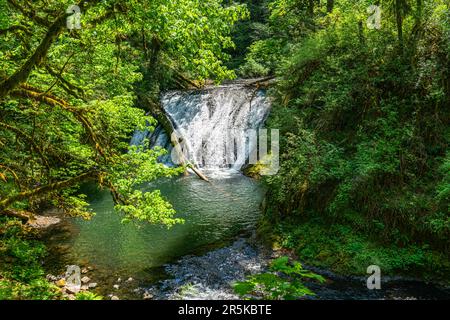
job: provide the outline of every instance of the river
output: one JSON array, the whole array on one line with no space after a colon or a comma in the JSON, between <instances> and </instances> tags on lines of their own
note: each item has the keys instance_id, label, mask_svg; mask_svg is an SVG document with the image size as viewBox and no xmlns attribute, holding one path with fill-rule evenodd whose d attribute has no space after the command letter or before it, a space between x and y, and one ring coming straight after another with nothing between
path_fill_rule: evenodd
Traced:
<instances>
[{"instance_id":1,"label":"river","mask_svg":"<svg viewBox=\"0 0 450 320\"><path fill-rule=\"evenodd\" d=\"M185 140L188 159L207 173L210 183L204 181L193 175L153 181L140 186L144 190L159 190L173 204L178 216L186 221L169 229L163 226L131 223L122 225L120 215L114 211L112 199L108 191L97 190L93 185L84 186L81 191L88 195L88 200L95 215L91 221L72 218L65 219L62 227L48 237L47 242L51 253L45 268L54 274L62 274L67 265L79 265L85 270L84 274L97 284L94 291L106 297L117 296L123 299L140 299L144 297L159 299L237 299L231 287L233 281L242 280L246 275L264 271L268 263L277 253L264 249L250 238L261 215L260 207L266 192L260 183L241 174L240 170L246 163L252 150L257 147L247 134L248 130L261 129L270 110L270 104L263 90L255 90L242 81L234 84L197 90L168 92L162 95L161 100L164 109L173 126ZM442 298L449 297L449 292L420 282L406 282L401 279L394 279L385 283L383 290L374 292L367 289L364 278L339 277L325 270L314 270L325 275L330 280L324 285L309 284L318 297L324 299ZM154 131L136 132L130 143L134 145L149 143L146 147L162 146L171 151L170 141L160 126ZM230 136L244 142L244 147L232 147L223 140ZM169 166L173 165L170 156L159 159Z\"/></svg>"},{"instance_id":2,"label":"river","mask_svg":"<svg viewBox=\"0 0 450 320\"><path fill-rule=\"evenodd\" d=\"M85 186L83 191L89 195L88 199L95 216L89 221L85 221L80 218L65 219L65 233L57 233L50 238L50 246L59 259L49 259L55 265L49 266L55 274L67 265L73 264L92 268L91 278L99 283L98 292L106 295L114 292L113 287L117 280L133 278L133 284L129 283L134 290L138 285L146 285L165 276L163 266L186 255L204 253L211 249L228 244L239 235L248 234L252 231L260 215L260 206L264 191L258 182L240 174L232 173L219 179L212 178L210 184L192 175L164 179L141 186L145 190L159 189L172 204L177 212L177 216L186 221L169 229L163 226L130 223L122 224L120 214L114 211L112 198L108 192L99 190L92 186ZM127 289L120 292L124 296L137 299L138 295Z\"/></svg>"}]
</instances>

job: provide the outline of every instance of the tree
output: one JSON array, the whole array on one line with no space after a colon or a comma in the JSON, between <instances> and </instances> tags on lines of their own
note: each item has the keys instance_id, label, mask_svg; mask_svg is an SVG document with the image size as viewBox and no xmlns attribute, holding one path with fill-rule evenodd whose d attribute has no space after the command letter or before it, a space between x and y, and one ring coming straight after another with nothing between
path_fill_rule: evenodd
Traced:
<instances>
[{"instance_id":1,"label":"tree","mask_svg":"<svg viewBox=\"0 0 450 320\"><path fill-rule=\"evenodd\" d=\"M179 173L181 169L167 169L156 161L164 150L128 149L128 141L134 130L154 125L155 121L135 106L136 88L150 85L142 82L144 74L153 73L145 67L164 68L193 79L215 78L219 80L235 76L233 72L224 67L223 62L227 57L223 50L234 45L229 36L233 24L247 14L244 6L237 5L223 6L220 0L197 1L193 0L118 1L114 0L78 2L82 14L81 29L68 30L65 23L72 13L65 13L72 1L37 1L21 3L15 0L0 0L0 71L0 171L0 212L12 214L23 207L33 211L46 199L70 214L86 214L86 203L83 196L77 193L77 186L90 180L111 191L118 210L122 212L126 220L135 219L170 225L180 221L173 218L174 210L158 192L145 193L135 190L142 182Z\"/></svg>"}]
</instances>

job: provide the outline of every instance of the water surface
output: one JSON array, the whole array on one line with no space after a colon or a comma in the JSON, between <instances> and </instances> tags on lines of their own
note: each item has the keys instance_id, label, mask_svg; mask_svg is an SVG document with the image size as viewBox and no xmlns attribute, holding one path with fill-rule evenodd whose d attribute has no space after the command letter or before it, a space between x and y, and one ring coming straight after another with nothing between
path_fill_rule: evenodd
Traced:
<instances>
[{"instance_id":1,"label":"water surface","mask_svg":"<svg viewBox=\"0 0 450 320\"><path fill-rule=\"evenodd\" d=\"M258 182L237 173L218 179L212 179L210 184L194 176L180 177L172 179L165 179L150 183L143 187L147 190L160 189L162 193L173 205L179 217L184 219L185 223L170 228L145 224L122 224L120 215L114 211L112 199L108 191L86 190L91 207L96 214L90 222L79 219L74 219L70 222L74 234L68 239L66 259L76 264L93 266L97 269L107 270L113 274L125 273L129 276L150 268L158 267L185 255L199 253L216 244L226 242L245 230L249 230L255 225L260 213L259 207L264 193Z\"/></svg>"}]
</instances>

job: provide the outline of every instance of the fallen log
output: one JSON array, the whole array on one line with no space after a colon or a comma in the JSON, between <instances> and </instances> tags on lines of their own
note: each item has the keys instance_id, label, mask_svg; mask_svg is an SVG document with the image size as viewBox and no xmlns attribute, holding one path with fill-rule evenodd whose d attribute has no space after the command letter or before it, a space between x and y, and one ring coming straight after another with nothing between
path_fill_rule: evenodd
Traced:
<instances>
[{"instance_id":1,"label":"fallen log","mask_svg":"<svg viewBox=\"0 0 450 320\"><path fill-rule=\"evenodd\" d=\"M262 88L267 88L271 83L275 81L276 76L269 76L267 77L256 79L253 81L249 82L244 85L247 87L256 87L257 89Z\"/></svg>"},{"instance_id":2,"label":"fallen log","mask_svg":"<svg viewBox=\"0 0 450 320\"><path fill-rule=\"evenodd\" d=\"M160 105L154 102L149 98L140 94L139 99L139 103L146 107L146 108L155 118L161 125L170 138L171 143L177 155L180 162L185 168L189 168L201 179L205 181L210 182L208 178L197 168L195 164L191 163L185 156L180 143L183 140L177 134L172 122L168 116ZM184 172L187 174L187 171Z\"/></svg>"}]
</instances>

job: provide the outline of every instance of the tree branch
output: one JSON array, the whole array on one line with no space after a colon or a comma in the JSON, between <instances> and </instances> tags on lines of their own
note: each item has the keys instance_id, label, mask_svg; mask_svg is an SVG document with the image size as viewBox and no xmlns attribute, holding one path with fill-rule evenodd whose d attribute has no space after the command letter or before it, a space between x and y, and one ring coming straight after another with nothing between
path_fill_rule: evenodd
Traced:
<instances>
[{"instance_id":1,"label":"tree branch","mask_svg":"<svg viewBox=\"0 0 450 320\"><path fill-rule=\"evenodd\" d=\"M23 32L29 35L31 34L31 31L27 28L25 26L19 25L13 25L8 28L4 29L0 29L0 36L1 36L10 32L14 32L18 30Z\"/></svg>"},{"instance_id":2,"label":"tree branch","mask_svg":"<svg viewBox=\"0 0 450 320\"><path fill-rule=\"evenodd\" d=\"M36 14L34 10L28 10L19 5L15 0L7 0L7 1L12 7L21 12L23 16L30 19L36 23L42 26L49 27L51 26L51 23L47 20L37 15Z\"/></svg>"},{"instance_id":3,"label":"tree branch","mask_svg":"<svg viewBox=\"0 0 450 320\"><path fill-rule=\"evenodd\" d=\"M27 80L27 79L34 68L35 67L41 64L43 60L46 56L54 40L58 37L60 33L63 29L65 25L67 15L65 14L59 17L52 25L49 29L46 35L29 59L25 62L23 66L7 79L0 82L0 99L3 98L19 85Z\"/></svg>"},{"instance_id":4,"label":"tree branch","mask_svg":"<svg viewBox=\"0 0 450 320\"><path fill-rule=\"evenodd\" d=\"M19 85L25 82L34 68L42 63L48 52L52 44L58 37L66 25L66 18L74 13L64 13L57 18L49 27L47 32L44 38L29 59L25 62L23 66L7 79L0 82L0 99L4 98L8 94ZM98 3L101 0L92 0L88 3L91 6ZM19 10L20 6L13 0L7 0L13 6L17 5ZM84 1L78 5L83 8ZM32 16L36 18L36 15Z\"/></svg>"},{"instance_id":5,"label":"tree branch","mask_svg":"<svg viewBox=\"0 0 450 320\"><path fill-rule=\"evenodd\" d=\"M38 198L44 196L45 194L69 187L81 182L94 178L98 176L98 172L94 171L89 171L63 181L58 182L49 184L32 190L28 190L14 195L0 201L0 211L4 211L14 203L18 201L23 200L29 198Z\"/></svg>"},{"instance_id":6,"label":"tree branch","mask_svg":"<svg viewBox=\"0 0 450 320\"><path fill-rule=\"evenodd\" d=\"M0 127L6 128L5 129L15 133L16 135L20 137L32 146L32 147L38 154L44 163L44 164L47 168L51 168L48 162L46 157L45 157L41 148L35 143L34 139L21 130L15 127L14 127L2 122L0 122Z\"/></svg>"},{"instance_id":7,"label":"tree branch","mask_svg":"<svg viewBox=\"0 0 450 320\"><path fill-rule=\"evenodd\" d=\"M77 95L80 94L83 98L85 95L84 90L71 83L62 77L62 75L54 70L48 65L45 65L45 68L49 74L58 79L60 82L61 87L69 94L77 98L81 98ZM75 92L76 90L78 94Z\"/></svg>"}]
</instances>

